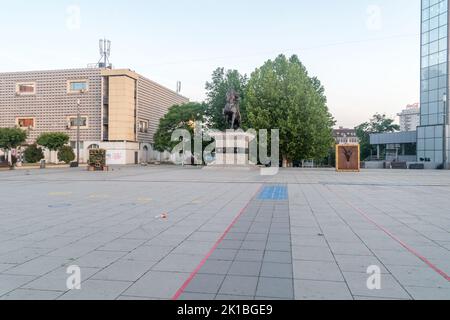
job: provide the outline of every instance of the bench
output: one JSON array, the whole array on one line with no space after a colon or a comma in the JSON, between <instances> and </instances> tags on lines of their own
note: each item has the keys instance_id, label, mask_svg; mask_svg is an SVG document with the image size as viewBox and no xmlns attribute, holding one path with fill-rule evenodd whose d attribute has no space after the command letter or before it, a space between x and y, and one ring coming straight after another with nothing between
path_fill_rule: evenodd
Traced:
<instances>
[{"instance_id":1,"label":"bench","mask_svg":"<svg viewBox=\"0 0 450 320\"><path fill-rule=\"evenodd\" d=\"M407 166L407 162L391 162L391 168L394 169L405 169L409 168Z\"/></svg>"},{"instance_id":2,"label":"bench","mask_svg":"<svg viewBox=\"0 0 450 320\"><path fill-rule=\"evenodd\" d=\"M409 167L410 170L424 170L425 168L424 164L418 163L413 163L415 164L410 164Z\"/></svg>"}]
</instances>

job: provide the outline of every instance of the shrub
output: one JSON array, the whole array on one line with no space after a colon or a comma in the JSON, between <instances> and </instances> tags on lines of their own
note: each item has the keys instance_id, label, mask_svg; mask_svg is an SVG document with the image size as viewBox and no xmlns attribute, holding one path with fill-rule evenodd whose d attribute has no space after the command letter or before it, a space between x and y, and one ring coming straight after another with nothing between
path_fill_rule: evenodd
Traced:
<instances>
[{"instance_id":1,"label":"shrub","mask_svg":"<svg viewBox=\"0 0 450 320\"><path fill-rule=\"evenodd\" d=\"M62 146L58 151L58 160L66 163L67 164L75 160L75 154L73 150L70 146Z\"/></svg>"},{"instance_id":2,"label":"shrub","mask_svg":"<svg viewBox=\"0 0 450 320\"><path fill-rule=\"evenodd\" d=\"M30 145L24 152L24 157L26 162L29 163L36 163L44 159L44 154L42 148L38 147L37 144L32 144L34 145Z\"/></svg>"}]
</instances>

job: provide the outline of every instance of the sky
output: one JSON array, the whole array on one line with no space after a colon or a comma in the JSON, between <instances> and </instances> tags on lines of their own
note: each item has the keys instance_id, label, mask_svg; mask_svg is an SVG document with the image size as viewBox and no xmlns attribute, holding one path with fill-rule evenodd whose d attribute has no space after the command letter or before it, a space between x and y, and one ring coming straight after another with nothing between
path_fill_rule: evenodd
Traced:
<instances>
[{"instance_id":1,"label":"sky","mask_svg":"<svg viewBox=\"0 0 450 320\"><path fill-rule=\"evenodd\" d=\"M297 54L312 76L317 76L325 87L329 108L337 122L337 126L352 127L368 120L377 112L393 117L407 105L419 101L420 53L420 0L191 0L135 0L121 1L111 0L79 1L53 0L0 0L0 72L55 69L84 67L99 60L98 40L105 37L112 41L111 61L115 68L129 68L172 89L176 88L177 80L182 82L182 94L194 101L202 101L205 97L205 84L211 77L212 71L218 67L237 70L249 75L266 61L282 53L288 55Z\"/></svg>"}]
</instances>

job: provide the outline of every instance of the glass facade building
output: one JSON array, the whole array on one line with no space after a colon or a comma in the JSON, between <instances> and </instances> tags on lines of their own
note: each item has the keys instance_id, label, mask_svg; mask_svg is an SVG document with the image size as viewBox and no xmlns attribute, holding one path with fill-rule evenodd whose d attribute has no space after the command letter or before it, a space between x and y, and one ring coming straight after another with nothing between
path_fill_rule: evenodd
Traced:
<instances>
[{"instance_id":1,"label":"glass facade building","mask_svg":"<svg viewBox=\"0 0 450 320\"><path fill-rule=\"evenodd\" d=\"M448 48L449 44L448 19L448 0L421 0L422 4L421 25L421 106L420 125L417 129L417 151L418 161L439 164L443 164L444 152L444 128L447 136L449 131L445 123L445 119L444 114L448 109L449 68L448 63L449 59ZM448 145L446 150L449 150Z\"/></svg>"}]
</instances>

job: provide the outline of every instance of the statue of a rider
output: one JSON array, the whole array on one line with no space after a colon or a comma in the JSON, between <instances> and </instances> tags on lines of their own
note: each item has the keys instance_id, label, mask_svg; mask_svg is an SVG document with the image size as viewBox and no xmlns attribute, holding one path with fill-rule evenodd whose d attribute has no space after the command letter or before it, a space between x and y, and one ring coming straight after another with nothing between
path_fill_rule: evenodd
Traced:
<instances>
[{"instance_id":1,"label":"statue of a rider","mask_svg":"<svg viewBox=\"0 0 450 320\"><path fill-rule=\"evenodd\" d=\"M227 125L232 129L236 130L240 128L241 124L240 103L240 97L238 92L233 89L230 89L227 93L226 99L227 103L223 111Z\"/></svg>"}]
</instances>

